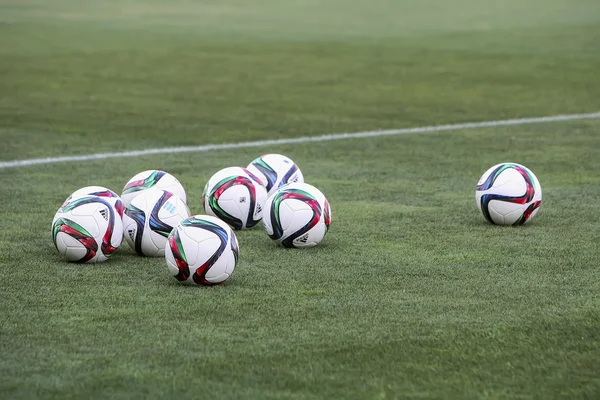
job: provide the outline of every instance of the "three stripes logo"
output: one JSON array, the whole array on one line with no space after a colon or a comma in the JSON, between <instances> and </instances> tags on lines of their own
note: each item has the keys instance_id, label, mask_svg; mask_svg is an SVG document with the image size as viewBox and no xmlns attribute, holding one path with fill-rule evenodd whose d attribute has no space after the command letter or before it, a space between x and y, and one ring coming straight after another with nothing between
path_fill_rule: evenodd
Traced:
<instances>
[{"instance_id":1,"label":"three stripes logo","mask_svg":"<svg viewBox=\"0 0 600 400\"><path fill-rule=\"evenodd\" d=\"M163 209L170 213L170 214L174 214L176 210L176 209L175 205L169 202L167 202L163 205Z\"/></svg>"},{"instance_id":2,"label":"three stripes logo","mask_svg":"<svg viewBox=\"0 0 600 400\"><path fill-rule=\"evenodd\" d=\"M108 211L105 209L101 209L99 212L106 222L107 220L108 222Z\"/></svg>"},{"instance_id":3,"label":"three stripes logo","mask_svg":"<svg viewBox=\"0 0 600 400\"><path fill-rule=\"evenodd\" d=\"M307 232L306 234L299 238L297 241L303 243L307 243L309 235L308 234Z\"/></svg>"}]
</instances>

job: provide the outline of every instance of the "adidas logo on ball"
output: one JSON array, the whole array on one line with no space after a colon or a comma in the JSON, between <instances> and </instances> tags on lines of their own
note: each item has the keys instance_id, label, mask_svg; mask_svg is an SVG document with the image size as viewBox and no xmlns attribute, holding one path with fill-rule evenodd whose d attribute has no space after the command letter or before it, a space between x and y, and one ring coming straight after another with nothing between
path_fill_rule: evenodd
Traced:
<instances>
[{"instance_id":1,"label":"adidas logo on ball","mask_svg":"<svg viewBox=\"0 0 600 400\"><path fill-rule=\"evenodd\" d=\"M105 209L103 209L99 211L102 217L107 221L108 221L108 211Z\"/></svg>"}]
</instances>

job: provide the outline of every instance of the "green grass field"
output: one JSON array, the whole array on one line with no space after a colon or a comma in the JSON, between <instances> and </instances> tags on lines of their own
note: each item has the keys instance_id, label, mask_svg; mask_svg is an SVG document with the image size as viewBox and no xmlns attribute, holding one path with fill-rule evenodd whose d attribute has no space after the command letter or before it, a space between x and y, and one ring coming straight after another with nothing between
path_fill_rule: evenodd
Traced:
<instances>
[{"instance_id":1,"label":"green grass field","mask_svg":"<svg viewBox=\"0 0 600 400\"><path fill-rule=\"evenodd\" d=\"M295 399L597 399L600 395L600 120L576 121L192 153L158 155L0 169L0 399L128 399L132 398ZM189 1L140 0L89 2L71 0L0 0L0 161L177 146L213 144L443 124L600 111L600 3L594 0L418 1L265 0ZM163 169L175 175L185 186L193 213L202 213L201 192L208 178L221 167L246 164L267 151L287 154L299 164L308 182L322 189L332 205L333 225L323 243L308 251L278 248L260 228L237 233L242 257L232 277L224 285L209 288L180 286L168 273L163 259L140 259L124 244L111 261L93 266L64 263L51 242L50 225L55 211L72 191L87 185L104 185L118 192L132 175L146 169ZM536 172L545 193L541 212L531 224L519 229L488 225L474 203L475 184L486 168L503 161L521 162Z\"/></svg>"}]
</instances>

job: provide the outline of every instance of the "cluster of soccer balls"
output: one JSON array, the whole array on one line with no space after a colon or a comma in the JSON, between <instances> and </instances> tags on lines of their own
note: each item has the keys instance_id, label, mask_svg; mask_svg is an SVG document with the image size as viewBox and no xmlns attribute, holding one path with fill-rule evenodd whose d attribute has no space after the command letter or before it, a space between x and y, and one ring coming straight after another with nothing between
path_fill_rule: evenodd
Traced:
<instances>
[{"instance_id":1,"label":"cluster of soccer balls","mask_svg":"<svg viewBox=\"0 0 600 400\"><path fill-rule=\"evenodd\" d=\"M53 242L58 250L68 261L85 263L106 261L122 243L123 238L138 255L153 257L165 257L168 269L177 280L190 284L210 285L224 282L233 272L239 258L239 248L234 230L251 229L262 220L264 228L271 239L286 247L303 248L315 246L323 240L331 221L331 208L325 196L315 187L306 183L298 166L290 158L276 154L268 154L254 160L247 168L231 167L220 170L212 176L204 188L202 199L205 215L192 215L187 204L187 195L182 185L174 176L159 170L144 171L134 176L124 187L121 196L109 189L98 186L91 186L80 189L69 196L54 216L52 227Z\"/></svg>"},{"instance_id":2,"label":"cluster of soccer balls","mask_svg":"<svg viewBox=\"0 0 600 400\"><path fill-rule=\"evenodd\" d=\"M322 241L331 223L331 208L325 196L315 187L305 183L302 172L292 160L282 155L270 154L255 159L247 168L231 167L219 171L210 178L203 190L202 201L206 215L191 215L185 190L178 180L166 172L155 170L145 171L134 176L125 186L120 196L107 188L96 186L82 188L69 196L57 212L52 223L52 235L55 246L67 260L75 262L103 262L121 245L123 237L135 252L143 256L165 256L169 272L179 281L201 285L210 285L223 282L231 275L238 261L239 249L234 230L251 229L262 220L264 228L271 239L286 247L302 248L315 246ZM485 172L477 184L476 204L488 222L499 225L522 225L532 220L541 206L542 192L538 179L527 167L514 163L502 163L494 166Z\"/></svg>"}]
</instances>

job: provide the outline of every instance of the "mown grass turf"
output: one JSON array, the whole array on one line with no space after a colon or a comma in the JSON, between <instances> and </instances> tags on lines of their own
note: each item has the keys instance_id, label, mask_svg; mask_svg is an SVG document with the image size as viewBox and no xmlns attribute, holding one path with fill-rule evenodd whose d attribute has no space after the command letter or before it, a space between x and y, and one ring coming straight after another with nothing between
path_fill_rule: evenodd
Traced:
<instances>
[{"instance_id":1,"label":"mown grass turf","mask_svg":"<svg viewBox=\"0 0 600 400\"><path fill-rule=\"evenodd\" d=\"M65 166L4 171L4 189L14 197L2 219L5 231L2 275L4 308L2 373L5 393L65 397L92 395L114 397L141 394L160 397L208 391L215 397L306 398L399 396L458 397L502 396L577 397L596 393L598 360L597 239L599 180L596 154L598 123L587 122L519 128L338 142L327 146L300 145L268 149L289 154L300 163L309 181L323 189L333 205L334 226L322 246L310 251L291 251L275 247L260 229L238 233L243 258L226 286L204 289L181 287L168 275L163 261L137 258L127 247L107 264L86 267L66 264L54 253L48 232L51 215L66 193L82 184L97 183L118 189L133 171L160 165L177 174L188 189L192 210L198 212L202 185L212 171L228 164L245 164L256 151L238 150L225 161L222 153L192 154L125 160L101 167L103 163L80 165L62 180L63 188L52 187L56 176L65 173ZM527 160L544 186L545 203L538 219L522 229L504 229L486 225L473 204L473 184L491 160ZM510 146L489 146L510 137Z\"/></svg>"},{"instance_id":2,"label":"mown grass turf","mask_svg":"<svg viewBox=\"0 0 600 400\"><path fill-rule=\"evenodd\" d=\"M2 206L0 210L0 398L192 398L321 399L342 398L596 398L600 392L599 277L600 121L583 121L210 152L140 157L0 170ZM177 145L198 144L574 112L599 111L600 90L595 83L599 63L596 2L544 2L541 19L535 12L541 1L507 2L521 11L515 14L500 7L488 14L480 2L462 1L452 13L420 3L395 3L370 14L357 4L346 9L344 23L321 24L334 19L339 2L293 3L317 29L301 23L267 0L249 9L231 1L207 14L185 2L127 2L118 13L114 3L33 2L29 9L16 2L1 2L0 8L0 120L0 160ZM333 206L333 228L320 246L307 252L277 248L260 229L238 233L241 261L227 284L211 288L182 287L168 275L163 260L138 258L126 245L108 263L85 266L64 263L53 248L49 233L52 216L65 197L79 187L98 183L118 192L129 178L143 169L160 168L175 174L187 188L191 210L199 213L202 187L213 172L228 165L244 165L263 152L286 153L300 165L308 182L322 189ZM536 173L545 192L541 213L531 225L516 229L487 225L474 204L474 183L489 166L504 161L522 162ZM401 24L378 25L385 15L403 15ZM183 14L187 6L206 26ZM173 19L155 10L175 10ZM357 27L340 33L340 26Z\"/></svg>"}]
</instances>

